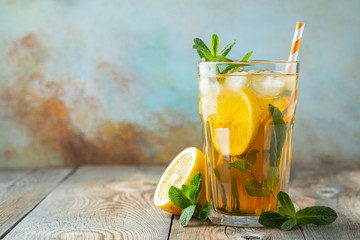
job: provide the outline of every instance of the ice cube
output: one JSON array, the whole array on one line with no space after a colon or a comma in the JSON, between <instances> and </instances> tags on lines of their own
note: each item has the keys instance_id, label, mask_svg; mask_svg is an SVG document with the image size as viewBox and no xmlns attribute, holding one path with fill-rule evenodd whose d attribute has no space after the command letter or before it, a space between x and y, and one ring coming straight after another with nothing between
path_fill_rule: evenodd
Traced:
<instances>
[{"instance_id":1,"label":"ice cube","mask_svg":"<svg viewBox=\"0 0 360 240\"><path fill-rule=\"evenodd\" d=\"M204 119L208 119L208 117L212 114L216 114L217 112L217 99L213 99L203 98L205 99L201 99L201 105L203 117Z\"/></svg>"},{"instance_id":2,"label":"ice cube","mask_svg":"<svg viewBox=\"0 0 360 240\"><path fill-rule=\"evenodd\" d=\"M247 87L248 85L248 77L240 75L247 75L248 73L244 71L242 72L236 72L229 75L235 75L233 76L229 76L225 79L225 83L228 89L237 92L241 91L243 87Z\"/></svg>"},{"instance_id":3,"label":"ice cube","mask_svg":"<svg viewBox=\"0 0 360 240\"><path fill-rule=\"evenodd\" d=\"M199 74L201 75L205 75L209 74L212 75L216 75L217 73L217 65L215 64L211 64L204 62L200 62L199 65Z\"/></svg>"},{"instance_id":4,"label":"ice cube","mask_svg":"<svg viewBox=\"0 0 360 240\"><path fill-rule=\"evenodd\" d=\"M216 79L216 77L208 77L204 76L200 78L199 83L199 93L201 98L216 98L220 91L220 87L218 82Z\"/></svg>"},{"instance_id":5,"label":"ice cube","mask_svg":"<svg viewBox=\"0 0 360 240\"><path fill-rule=\"evenodd\" d=\"M284 78L277 76L268 76L260 75L258 76L253 76L251 79L251 88L255 94L262 98L275 98L279 96L285 85L285 83Z\"/></svg>"}]
</instances>

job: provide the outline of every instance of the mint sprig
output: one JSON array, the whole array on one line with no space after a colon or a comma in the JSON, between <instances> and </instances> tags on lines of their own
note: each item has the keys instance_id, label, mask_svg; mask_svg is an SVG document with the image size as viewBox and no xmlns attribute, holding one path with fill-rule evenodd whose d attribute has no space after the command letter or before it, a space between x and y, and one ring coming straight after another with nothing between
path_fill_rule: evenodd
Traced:
<instances>
[{"instance_id":1,"label":"mint sprig","mask_svg":"<svg viewBox=\"0 0 360 240\"><path fill-rule=\"evenodd\" d=\"M170 199L174 204L182 209L182 212L180 218L180 223L182 226L186 226L192 217L195 216L199 218L199 219L203 221L207 219L210 211L210 206L207 200L203 206L199 203L199 198L201 194L202 188L202 175L199 171L191 180L189 185L182 185L181 189L171 186L168 193Z\"/></svg>"},{"instance_id":2,"label":"mint sprig","mask_svg":"<svg viewBox=\"0 0 360 240\"><path fill-rule=\"evenodd\" d=\"M282 152L283 146L286 138L287 126L284 120L283 119L283 115L281 111L276 107L273 105L269 104L269 108L270 114L272 118L271 141L270 142L270 165L276 167L278 167L280 163Z\"/></svg>"},{"instance_id":3,"label":"mint sprig","mask_svg":"<svg viewBox=\"0 0 360 240\"><path fill-rule=\"evenodd\" d=\"M300 210L296 212L293 204L290 198L287 193L280 191L277 196L280 203L279 212L269 211L265 212L261 214L258 222L266 227L280 228L287 231L290 230L298 224L304 225L308 224L323 225L331 224L333 222L337 219L337 214L332 208L324 206L318 206L308 207Z\"/></svg>"},{"instance_id":4,"label":"mint sprig","mask_svg":"<svg viewBox=\"0 0 360 240\"><path fill-rule=\"evenodd\" d=\"M197 52L200 57L201 61L220 62L234 62L233 60L232 60L226 57L236 43L238 41L234 40L228 44L219 51L218 52L219 46L219 37L215 34L213 34L211 40L211 48L210 50L203 41L199 38L195 38L194 40L193 49L197 50ZM248 62L248 61L251 56L253 52L251 51L247 53L246 53L244 57L239 61L237 61L234 63L239 62L239 64L234 64L229 65L224 69L218 72L221 74L228 73L233 73L237 71L242 71L241 67L245 66L244 64L240 64L242 62Z\"/></svg>"}]
</instances>

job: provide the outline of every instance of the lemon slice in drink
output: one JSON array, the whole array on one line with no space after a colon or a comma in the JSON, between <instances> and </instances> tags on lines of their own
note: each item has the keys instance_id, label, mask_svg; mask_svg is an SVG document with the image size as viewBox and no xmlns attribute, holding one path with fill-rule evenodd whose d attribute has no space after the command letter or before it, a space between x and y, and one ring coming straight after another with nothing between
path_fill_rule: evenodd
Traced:
<instances>
[{"instance_id":1,"label":"lemon slice in drink","mask_svg":"<svg viewBox=\"0 0 360 240\"><path fill-rule=\"evenodd\" d=\"M249 149L257 134L261 117L261 111L256 97L248 88L243 88L241 91L236 93L226 92L218 96L217 107L217 113L213 114L208 117L208 126L210 130L213 145L220 154L225 156L232 155L232 156L242 154Z\"/></svg>"},{"instance_id":2,"label":"lemon slice in drink","mask_svg":"<svg viewBox=\"0 0 360 240\"><path fill-rule=\"evenodd\" d=\"M181 215L181 209L177 206L173 204L169 198L168 193L171 186L174 186L180 189L183 184L188 185L193 176L200 171L203 177L202 182L203 186L201 194L199 201L202 205L205 201L205 174L204 176L205 159L204 154L198 149L194 147L190 147L185 149L176 156L167 168L163 174L156 188L153 201L156 206L170 213L177 215Z\"/></svg>"}]
</instances>

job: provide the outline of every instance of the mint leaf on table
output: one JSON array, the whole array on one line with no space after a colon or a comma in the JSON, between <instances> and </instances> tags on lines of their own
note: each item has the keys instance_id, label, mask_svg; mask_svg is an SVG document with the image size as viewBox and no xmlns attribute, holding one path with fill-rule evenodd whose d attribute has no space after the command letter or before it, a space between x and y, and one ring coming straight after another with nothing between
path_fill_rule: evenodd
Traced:
<instances>
[{"instance_id":1,"label":"mint leaf on table","mask_svg":"<svg viewBox=\"0 0 360 240\"><path fill-rule=\"evenodd\" d=\"M333 222L337 219L337 214L332 208L323 206L318 206L308 207L300 210L296 212L293 204L290 198L287 193L280 191L277 196L277 198L281 205L279 208L279 213L271 211L264 212L260 215L259 219L259 223L267 227L275 227L280 228L287 231L290 230L298 224L304 225L307 224L324 225L329 224Z\"/></svg>"},{"instance_id":2,"label":"mint leaf on table","mask_svg":"<svg viewBox=\"0 0 360 240\"><path fill-rule=\"evenodd\" d=\"M297 222L298 221L294 218L292 218L286 221L281 225L281 229L287 231L291 230L292 228L296 226Z\"/></svg>"},{"instance_id":3,"label":"mint leaf on table","mask_svg":"<svg viewBox=\"0 0 360 240\"><path fill-rule=\"evenodd\" d=\"M196 206L194 205L192 205L184 209L183 210L180 217L180 222L181 226L186 226L192 217L195 211Z\"/></svg>"},{"instance_id":4,"label":"mint leaf on table","mask_svg":"<svg viewBox=\"0 0 360 240\"><path fill-rule=\"evenodd\" d=\"M191 205L191 201L185 196L184 192L177 188L173 186L171 186L168 193L170 200L176 205L182 209L184 209L190 205Z\"/></svg>"},{"instance_id":5,"label":"mint leaf on table","mask_svg":"<svg viewBox=\"0 0 360 240\"><path fill-rule=\"evenodd\" d=\"M206 200L205 204L203 205L201 210L200 211L198 215L198 218L203 221L207 219L210 212L210 206L208 201Z\"/></svg>"},{"instance_id":6,"label":"mint leaf on table","mask_svg":"<svg viewBox=\"0 0 360 240\"><path fill-rule=\"evenodd\" d=\"M329 224L335 221L337 217L337 215L335 211L329 207L321 206L314 206L312 207L308 207L303 209L296 212L296 218L299 224L307 224L324 225Z\"/></svg>"},{"instance_id":7,"label":"mint leaf on table","mask_svg":"<svg viewBox=\"0 0 360 240\"><path fill-rule=\"evenodd\" d=\"M260 217L259 218L259 223L266 227L273 227L271 228L281 227L283 223L287 221L287 218L286 218L282 216L278 213L273 211L269 211L262 213Z\"/></svg>"},{"instance_id":8,"label":"mint leaf on table","mask_svg":"<svg viewBox=\"0 0 360 240\"><path fill-rule=\"evenodd\" d=\"M296 211L295 213L295 208L289 196L289 195L284 192L280 191L277 196L277 198L279 201L281 205L279 208L279 212L282 216L286 217L287 216L291 217L295 217Z\"/></svg>"},{"instance_id":9,"label":"mint leaf on table","mask_svg":"<svg viewBox=\"0 0 360 240\"><path fill-rule=\"evenodd\" d=\"M190 186L195 186L195 189L193 193L192 199L194 204L196 204L198 202L202 189L202 176L200 172L196 173L190 182Z\"/></svg>"},{"instance_id":10,"label":"mint leaf on table","mask_svg":"<svg viewBox=\"0 0 360 240\"><path fill-rule=\"evenodd\" d=\"M196 186L192 185L182 185L182 186L181 190L180 190L187 199L190 200L191 205L192 204L196 204L194 203L198 201L195 201L195 198Z\"/></svg>"},{"instance_id":11,"label":"mint leaf on table","mask_svg":"<svg viewBox=\"0 0 360 240\"><path fill-rule=\"evenodd\" d=\"M193 176L193 177L190 181L189 185L182 185L181 189L171 186L168 193L170 199L174 204L182 209L180 219L180 223L182 226L186 226L192 217L196 216L203 221L207 219L210 211L210 206L207 200L203 206L199 203L199 198L201 194L202 188L202 174L199 172Z\"/></svg>"}]
</instances>

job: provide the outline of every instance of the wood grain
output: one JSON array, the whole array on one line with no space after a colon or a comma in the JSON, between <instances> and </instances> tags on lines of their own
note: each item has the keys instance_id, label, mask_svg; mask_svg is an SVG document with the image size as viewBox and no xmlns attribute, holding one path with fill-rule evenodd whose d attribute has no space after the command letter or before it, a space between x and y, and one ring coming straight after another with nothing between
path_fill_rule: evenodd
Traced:
<instances>
[{"instance_id":1,"label":"wood grain","mask_svg":"<svg viewBox=\"0 0 360 240\"><path fill-rule=\"evenodd\" d=\"M188 240L193 239L229 239L225 232L225 226L216 225L212 224L209 220L203 222L196 219L192 219L189 223L187 227L181 227L178 216L174 216L171 231L169 238L170 239Z\"/></svg>"},{"instance_id":2,"label":"wood grain","mask_svg":"<svg viewBox=\"0 0 360 240\"><path fill-rule=\"evenodd\" d=\"M303 170L295 171L295 175L291 185L290 194L295 200L297 209L315 205L323 205L332 207L338 214L338 218L333 224L324 226L307 225L302 227L304 236L308 239L315 239L319 240L326 239L360 239L360 168L349 169L325 168L319 166L311 170Z\"/></svg>"},{"instance_id":3,"label":"wood grain","mask_svg":"<svg viewBox=\"0 0 360 240\"><path fill-rule=\"evenodd\" d=\"M305 239L300 229L296 228L291 231L284 231L279 229L263 228L260 227L256 228L249 228L231 227L227 227L226 229L226 233L230 240L231 239L239 239L260 240L264 240L262 239L271 240L289 240L287 239L296 240L303 240Z\"/></svg>"},{"instance_id":4,"label":"wood grain","mask_svg":"<svg viewBox=\"0 0 360 240\"><path fill-rule=\"evenodd\" d=\"M15 224L25 216L30 211L63 179L70 173L71 169L37 169L33 170L2 170L0 179L1 183L0 188L0 238Z\"/></svg>"},{"instance_id":5,"label":"wood grain","mask_svg":"<svg viewBox=\"0 0 360 240\"><path fill-rule=\"evenodd\" d=\"M6 192L6 188L14 182L25 175L26 174L32 171L32 169L0 169L0 194L2 194Z\"/></svg>"},{"instance_id":6,"label":"wood grain","mask_svg":"<svg viewBox=\"0 0 360 240\"><path fill-rule=\"evenodd\" d=\"M86 166L81 168L58 188L53 192L30 214L7 235L5 239L167 239L172 216L155 207L152 201L154 190L164 168L152 167L141 168L122 166L108 166L98 167Z\"/></svg>"},{"instance_id":7,"label":"wood grain","mask_svg":"<svg viewBox=\"0 0 360 240\"><path fill-rule=\"evenodd\" d=\"M310 240L327 239L360 239L360 168L340 168L322 167L302 168L297 166L292 169L292 176L289 193L295 203L297 209L314 205L326 205L335 209L339 216L338 220L329 226L319 226L309 225L286 232L278 229L260 228L240 228L215 225L208 221L202 222L198 220L192 219L186 228L181 227L177 216L173 217L169 214L160 210L153 205L152 198L157 182L165 167L93 166L84 166L79 169L48 195L46 195L70 170L33 170L10 171L0 176L0 220L2 224L0 229L8 229L19 220L20 222L3 238L8 240L27 239L186 239L304 239ZM10 215L10 224L5 220L6 214ZM36 200L40 195L47 197L43 200ZM30 211L27 217L22 218ZM42 202L36 206L38 201Z\"/></svg>"}]
</instances>

